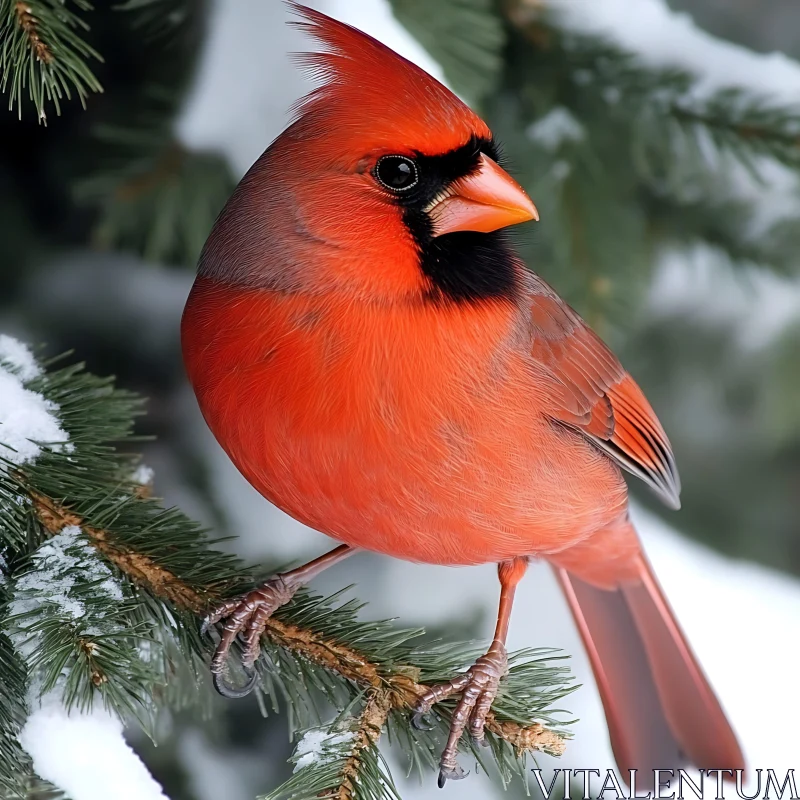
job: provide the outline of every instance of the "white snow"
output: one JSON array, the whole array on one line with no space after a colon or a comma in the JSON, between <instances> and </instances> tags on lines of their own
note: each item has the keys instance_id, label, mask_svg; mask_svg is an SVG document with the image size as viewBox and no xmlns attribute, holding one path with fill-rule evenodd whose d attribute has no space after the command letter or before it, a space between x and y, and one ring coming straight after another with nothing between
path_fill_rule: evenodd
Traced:
<instances>
[{"instance_id":1,"label":"white snow","mask_svg":"<svg viewBox=\"0 0 800 800\"><path fill-rule=\"evenodd\" d=\"M336 751L337 746L351 742L355 737L355 732L329 732L323 729L317 728L308 731L304 734L296 746L294 756L298 757L294 767L293 773L313 764L323 764L340 756L341 750Z\"/></svg>"},{"instance_id":2,"label":"white snow","mask_svg":"<svg viewBox=\"0 0 800 800\"><path fill-rule=\"evenodd\" d=\"M25 383L41 375L41 369L38 365L29 347L23 343L5 334L0 334L0 363L14 373Z\"/></svg>"},{"instance_id":3,"label":"white snow","mask_svg":"<svg viewBox=\"0 0 800 800\"><path fill-rule=\"evenodd\" d=\"M31 571L17 579L14 586L15 596L9 607L10 615L14 616L34 610L42 604L50 605L61 615L77 620L85 616L85 608L82 602L70 596L75 585L76 575L73 568L77 565L78 561L75 557L66 553L65 548L72 543L72 532L69 528L41 546L34 556ZM16 633L12 638L16 642L17 638Z\"/></svg>"},{"instance_id":4,"label":"white snow","mask_svg":"<svg viewBox=\"0 0 800 800\"><path fill-rule=\"evenodd\" d=\"M57 695L52 693L45 696L28 718L20 734L20 743L32 758L35 772L61 789L73 800L167 800L166 796L139 758L124 740L122 722L103 709L96 707L90 712L80 713L74 711L68 714Z\"/></svg>"},{"instance_id":5,"label":"white snow","mask_svg":"<svg viewBox=\"0 0 800 800\"><path fill-rule=\"evenodd\" d=\"M661 253L654 281L650 291L649 310L655 318L684 317L708 329L730 328L737 345L745 352L757 351L769 345L800 318L800 281L757 268L735 272L725 254L710 246L701 244L691 248L667 249Z\"/></svg>"},{"instance_id":6,"label":"white snow","mask_svg":"<svg viewBox=\"0 0 800 800\"><path fill-rule=\"evenodd\" d=\"M80 528L76 526L67 526L60 532L42 544L33 555L30 570L14 581L13 597L9 605L9 616L22 615L45 607L52 613L66 619L81 620L87 615L84 604L76 595L75 589L79 578L84 584L97 582L92 590L96 595L103 595L111 602L121 602L123 598L122 590L109 569L98 557L93 548L83 540ZM21 619L10 635L17 650L26 658L30 658L38 646L38 636L30 631L31 620Z\"/></svg>"},{"instance_id":7,"label":"white snow","mask_svg":"<svg viewBox=\"0 0 800 800\"><path fill-rule=\"evenodd\" d=\"M634 53L645 63L657 67L681 67L700 77L698 92L704 94L727 88L736 87L794 106L800 96L800 64L781 53L760 54L739 45L717 38L697 26L689 15L671 11L664 0L553 0L547 4L564 26L577 32L601 35Z\"/></svg>"},{"instance_id":8,"label":"white snow","mask_svg":"<svg viewBox=\"0 0 800 800\"><path fill-rule=\"evenodd\" d=\"M154 478L154 470L150 467L144 464L139 464L131 477L132 481L146 487L152 483Z\"/></svg>"},{"instance_id":9,"label":"white snow","mask_svg":"<svg viewBox=\"0 0 800 800\"><path fill-rule=\"evenodd\" d=\"M561 107L556 107L543 117L535 121L527 128L526 133L529 138L549 151L554 152L565 142L574 142L581 141L586 134L583 127L567 108Z\"/></svg>"},{"instance_id":10,"label":"white snow","mask_svg":"<svg viewBox=\"0 0 800 800\"><path fill-rule=\"evenodd\" d=\"M3 334L0 338L0 456L18 465L30 462L41 453L41 445L47 445L56 450L71 451L72 447L56 416L58 407L41 395L26 388L24 384L38 376L40 372L31 352L25 345Z\"/></svg>"},{"instance_id":11,"label":"white snow","mask_svg":"<svg viewBox=\"0 0 800 800\"><path fill-rule=\"evenodd\" d=\"M142 763L123 738L121 721L96 703L91 710L67 712L60 698L64 688L63 676L51 692L39 698L39 679L32 659L40 642L38 632L31 630L32 618L22 618L9 633L13 644L32 669L28 700L31 712L19 735L20 743L32 758L35 772L61 789L74 800L153 800L165 797ZM30 570L15 581L8 615L13 616L46 610L68 621L86 621L87 609L75 593L79 584L91 584L93 594L114 603L123 600L122 590L109 569L85 540L79 527L69 525L39 547L33 556ZM109 633L109 625L102 622L103 612L90 614L91 621L103 627L98 633Z\"/></svg>"}]
</instances>

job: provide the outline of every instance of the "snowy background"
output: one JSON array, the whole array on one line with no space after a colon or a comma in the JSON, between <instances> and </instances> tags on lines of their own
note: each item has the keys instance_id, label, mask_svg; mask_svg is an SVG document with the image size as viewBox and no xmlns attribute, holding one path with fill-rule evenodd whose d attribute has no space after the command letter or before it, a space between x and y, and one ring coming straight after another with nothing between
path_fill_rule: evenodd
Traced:
<instances>
[{"instance_id":1,"label":"snowy background","mask_svg":"<svg viewBox=\"0 0 800 800\"><path fill-rule=\"evenodd\" d=\"M795 678L800 657L800 581L769 569L720 555L680 535L681 513L670 515L670 526L637 505L633 515L650 558L744 746L749 765L779 771L800 767L800 686ZM285 26L286 7L271 0L215 0L207 48L177 128L184 144L222 152L240 176L286 124L289 107L310 88L287 55L306 46L298 32ZM77 349L106 327L138 333L127 364L116 363L111 341L106 365L125 382L126 371L153 363L152 370L171 369L178 359L178 322L192 279L189 274L143 264L131 257L79 254L58 257L46 284L31 282L23 291L27 301L0 319L3 329L27 339L40 335L29 313L34 308ZM249 560L272 564L299 562L323 552L329 541L270 507L237 473L206 429L187 385L177 378L153 396L149 412L156 432L168 432L164 442L148 449L147 462L155 469L157 493L213 527L223 515L238 538L228 546ZM686 63L706 76L708 89L732 82L764 88L789 101L800 97L800 66L783 56L756 54L709 37L658 0L561 1L575 27L600 30L658 64ZM406 564L363 554L323 575L314 586L328 592L353 582L374 617L400 617L404 624L491 634L498 592L495 568L448 569ZM794 281L757 275L747 287L729 278L712 253L700 247L690 255L665 252L649 309L654 319L694 315L721 329L735 325L743 350L763 347L800 318L800 290ZM548 567L533 565L520 588L511 627L510 649L541 645L562 647L569 654L581 687L565 704L580 721L562 759L540 758L541 767L607 768L613 766L601 705L576 630ZM183 727L171 745L184 765L196 800L249 800L277 782L290 749L278 723L262 724L243 710L249 732L247 747L236 747L198 726ZM442 70L393 18L385 0L318 0L316 7L365 30L440 78ZM785 212L797 188L790 175L775 167L766 188L741 175L741 192L763 194L761 225ZM447 786L446 793L471 800L498 796L499 790L474 773L467 781ZM203 459L209 471L198 485L183 481L175 465L188 454ZM394 770L405 798L441 797L432 777L405 785L400 770ZM100 717L90 735L120 743L117 722ZM137 739L135 743L158 772L159 754ZM34 740L43 736L33 727L25 735ZM75 791L74 800L95 796ZM149 796L162 796L154 785Z\"/></svg>"}]
</instances>

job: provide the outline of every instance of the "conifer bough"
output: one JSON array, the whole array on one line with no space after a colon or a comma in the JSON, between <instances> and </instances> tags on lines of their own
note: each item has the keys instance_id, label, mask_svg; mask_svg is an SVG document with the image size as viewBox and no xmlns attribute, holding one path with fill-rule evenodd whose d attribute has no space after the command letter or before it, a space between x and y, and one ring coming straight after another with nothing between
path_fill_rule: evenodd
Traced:
<instances>
[{"instance_id":1,"label":"conifer bough","mask_svg":"<svg viewBox=\"0 0 800 800\"><path fill-rule=\"evenodd\" d=\"M85 42L81 35L89 26L80 14L73 11L64 0L3 0L0 4L0 68L3 72L0 87L8 96L9 110L16 106L21 119L24 96L26 92L35 107L40 120L46 121L46 105L51 103L59 115L62 101L72 99L73 92L84 107L88 93L102 91L102 87L88 65L91 60L102 61L101 55ZM92 6L87 0L69 0L80 13L91 10Z\"/></svg>"}]
</instances>

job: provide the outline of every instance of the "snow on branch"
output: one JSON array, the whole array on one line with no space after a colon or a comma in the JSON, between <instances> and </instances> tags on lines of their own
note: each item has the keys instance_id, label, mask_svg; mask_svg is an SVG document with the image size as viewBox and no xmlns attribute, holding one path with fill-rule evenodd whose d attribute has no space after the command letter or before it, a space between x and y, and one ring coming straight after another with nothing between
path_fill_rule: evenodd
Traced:
<instances>
[{"instance_id":1,"label":"snow on branch","mask_svg":"<svg viewBox=\"0 0 800 800\"><path fill-rule=\"evenodd\" d=\"M664 0L640 0L632 4L622 0L601 0L588 4L573 0L553 0L544 5L546 20L560 31L574 65L583 59L588 69L574 71L576 81L583 76L613 106L630 110L640 118L633 135L643 138L638 151L655 148L660 136L669 146L667 157L680 162L694 150L707 170L730 174L734 197L765 200L764 185L776 183L797 195L800 166L800 63L781 53L762 54L716 37L696 25L689 15L672 11ZM800 211L798 201L783 205L783 216ZM519 5L530 10L530 2L520 0ZM685 135L682 142L673 135L680 131ZM538 20L541 15L533 14L529 19ZM771 222L782 215L772 214Z\"/></svg>"},{"instance_id":2,"label":"snow on branch","mask_svg":"<svg viewBox=\"0 0 800 800\"><path fill-rule=\"evenodd\" d=\"M40 375L40 370L30 350L23 344L6 335L0 335L0 459L20 465L37 458L41 451L41 443L46 443L55 448L69 452L71 447L56 415L58 408L56 404L46 399L40 394L25 388L25 384ZM0 469L4 469L1 461Z\"/></svg>"},{"instance_id":3,"label":"snow on branch","mask_svg":"<svg viewBox=\"0 0 800 800\"><path fill-rule=\"evenodd\" d=\"M42 542L10 582L5 576L11 570L4 554L0 552L3 582L2 605L7 606L0 649L10 642L27 674L25 692L10 651L1 652L5 684L19 692L7 705L18 708L13 715L0 717L0 732L5 740L26 710L30 712L17 737L38 776L68 793L73 800L164 800L165 796L122 736L122 723L116 715L102 708L89 709L95 688L108 680L104 667L106 659L125 667L125 659L120 657L120 643L131 638L114 611L124 602L123 588L77 526L64 526L55 536ZM68 454L75 450L58 417L59 405L26 385L42 378L43 373L29 348L10 337L0 334L0 469L8 480L10 470L33 464L44 452ZM24 768L23 754L5 741L2 755L6 761L18 760ZM23 493L3 493L0 506L9 494L16 509L29 503ZM4 773L0 784L7 786L14 777ZM145 673L132 669L131 679L142 678ZM67 705L81 706L68 712Z\"/></svg>"},{"instance_id":4,"label":"snow on branch","mask_svg":"<svg viewBox=\"0 0 800 800\"><path fill-rule=\"evenodd\" d=\"M638 297L654 245L694 247L700 241L721 249L735 268L757 265L783 272L796 270L800 211L800 63L780 54L763 55L717 38L697 26L687 15L673 12L664 0L595 0L510 0L503 7L513 39L505 83L514 99L489 102L489 120L521 169L530 191L540 194L549 223L534 253L545 274L586 273L571 300L597 325ZM520 138L515 129L521 122L528 136Z\"/></svg>"}]
</instances>

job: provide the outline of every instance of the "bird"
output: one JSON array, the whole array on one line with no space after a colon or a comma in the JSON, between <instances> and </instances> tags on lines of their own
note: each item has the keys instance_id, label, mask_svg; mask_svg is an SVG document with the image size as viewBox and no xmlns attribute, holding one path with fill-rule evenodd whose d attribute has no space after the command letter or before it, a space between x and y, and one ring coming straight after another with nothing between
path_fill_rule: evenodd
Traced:
<instances>
[{"instance_id":1,"label":"bird","mask_svg":"<svg viewBox=\"0 0 800 800\"><path fill-rule=\"evenodd\" d=\"M205 421L234 465L261 495L291 516L340 543L332 551L213 609L205 623L222 627L211 669L217 690L232 698L251 690L260 638L270 615L320 572L362 550L441 567L497 564L500 589L498 617L490 648L470 669L429 690L414 710L417 721L446 697L460 696L440 760L439 783L463 777L456 750L464 732L482 742L486 717L508 667L506 641L516 587L534 558L553 567L587 650L606 715L614 757L621 772L681 766L742 769L745 761L734 733L667 601L631 522L625 471L643 480L670 508L679 508L680 482L670 441L643 393L605 343L518 255L506 228L539 219L534 203L503 166L497 141L484 121L440 82L367 34L316 11L291 2L296 24L320 45L300 58L319 83L296 107L294 119L245 174L216 221L202 252L180 325L184 364ZM229 649L240 635L249 682L240 688L224 678Z\"/></svg>"}]
</instances>

